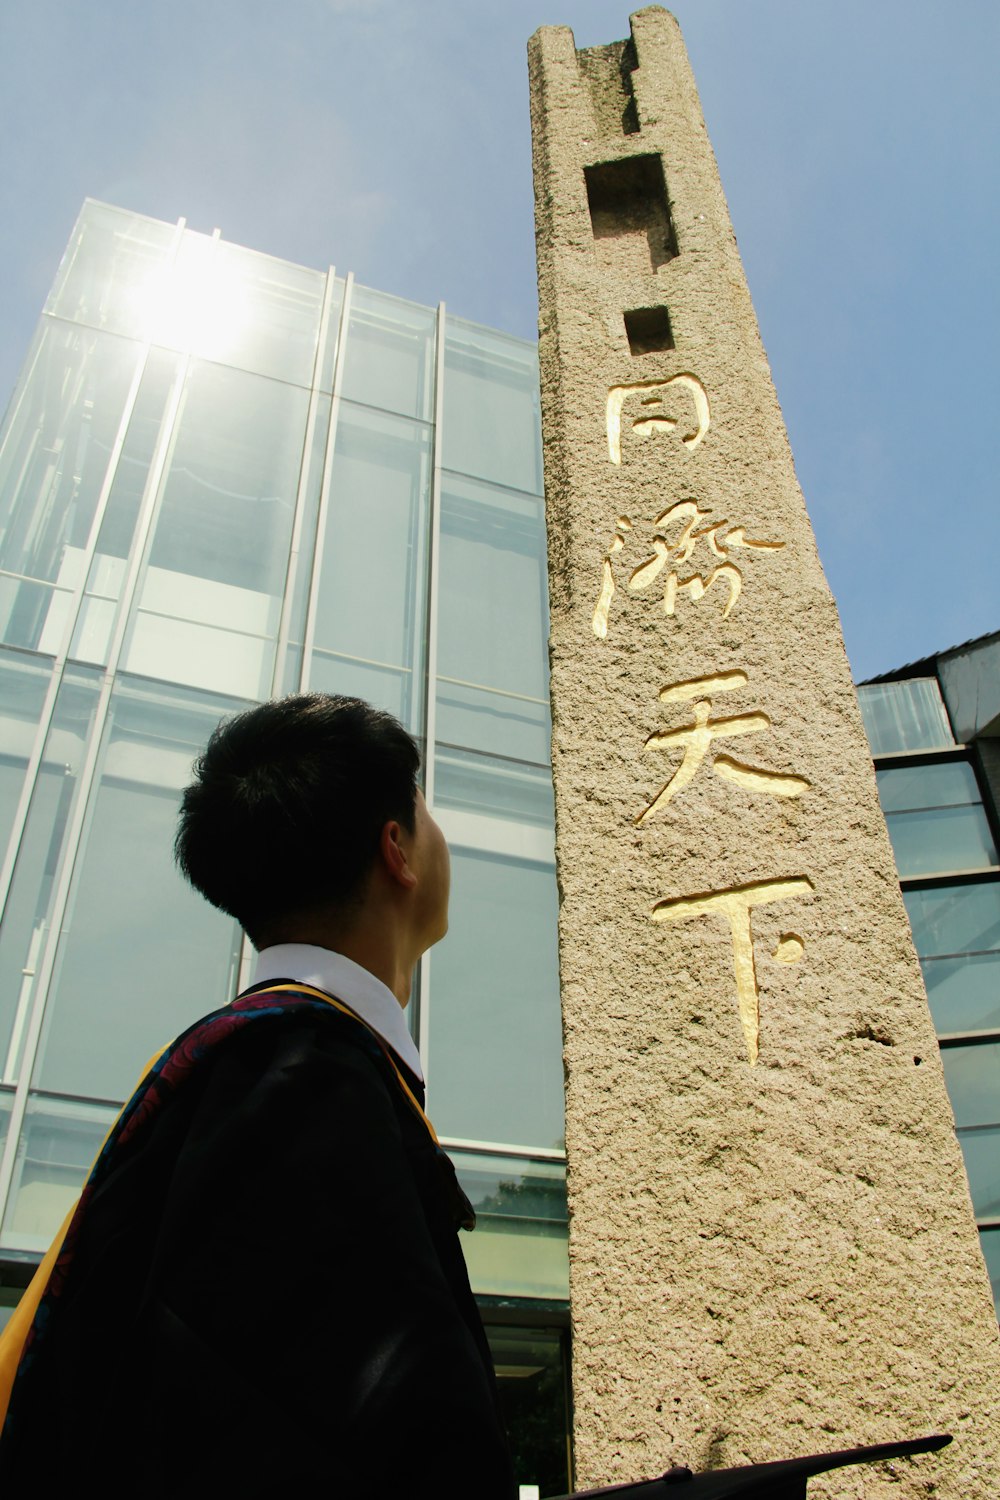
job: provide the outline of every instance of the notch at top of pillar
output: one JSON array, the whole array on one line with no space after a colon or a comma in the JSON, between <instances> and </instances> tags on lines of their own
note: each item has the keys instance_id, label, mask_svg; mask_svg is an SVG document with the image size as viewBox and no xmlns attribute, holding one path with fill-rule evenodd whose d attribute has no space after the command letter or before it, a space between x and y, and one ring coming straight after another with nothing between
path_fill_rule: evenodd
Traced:
<instances>
[{"instance_id":1,"label":"notch at top of pillar","mask_svg":"<svg viewBox=\"0 0 1000 1500\"><path fill-rule=\"evenodd\" d=\"M578 66L589 85L596 126L600 135L609 136L638 133L640 126L633 86L633 74L638 65L634 43L630 39L577 51Z\"/></svg>"},{"instance_id":2,"label":"notch at top of pillar","mask_svg":"<svg viewBox=\"0 0 1000 1500\"><path fill-rule=\"evenodd\" d=\"M643 51L650 47L656 50L658 40L666 30L680 34L674 16L662 6L650 5L630 16L630 35L627 39L600 46L576 50L576 60L579 71L588 84L597 133L605 137L639 133L646 122L642 119L641 102L637 96L635 75L643 62Z\"/></svg>"}]
</instances>

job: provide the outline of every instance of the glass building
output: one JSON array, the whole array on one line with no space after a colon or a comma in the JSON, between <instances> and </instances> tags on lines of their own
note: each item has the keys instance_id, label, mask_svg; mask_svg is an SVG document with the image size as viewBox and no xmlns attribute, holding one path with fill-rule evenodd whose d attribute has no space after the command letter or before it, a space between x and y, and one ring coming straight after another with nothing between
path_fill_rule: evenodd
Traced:
<instances>
[{"instance_id":1,"label":"glass building","mask_svg":"<svg viewBox=\"0 0 1000 1500\"><path fill-rule=\"evenodd\" d=\"M220 717L268 697L309 688L359 694L397 714L423 746L427 797L454 853L450 938L424 962L409 1015L427 1067L429 1111L480 1214L465 1251L493 1344L521 1483L544 1495L567 1490L567 1271L562 1079L546 653L547 610L537 363L534 345L353 284L354 279L292 265L193 231L88 201L72 234L0 436L0 859L0 1291L9 1307L76 1196L104 1134L151 1052L246 982L250 955L235 925L185 887L171 864L177 801L195 755Z\"/></svg>"},{"instance_id":2,"label":"glass building","mask_svg":"<svg viewBox=\"0 0 1000 1500\"><path fill-rule=\"evenodd\" d=\"M942 1053L942 1059L987 1266L1000 1310L1000 859L1000 636L998 632L859 686L859 700L876 765L878 787Z\"/></svg>"}]
</instances>

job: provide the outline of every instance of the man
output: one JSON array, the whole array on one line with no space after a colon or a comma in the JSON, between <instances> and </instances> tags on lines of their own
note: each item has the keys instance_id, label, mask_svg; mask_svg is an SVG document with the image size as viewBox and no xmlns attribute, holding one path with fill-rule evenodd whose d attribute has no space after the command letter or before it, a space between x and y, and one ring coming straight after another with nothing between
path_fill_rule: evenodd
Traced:
<instances>
[{"instance_id":1,"label":"man","mask_svg":"<svg viewBox=\"0 0 1000 1500\"><path fill-rule=\"evenodd\" d=\"M265 704L219 726L184 796L175 852L184 874L211 902L239 920L259 953L254 984L234 1005L196 1024L153 1066L101 1154L48 1279L30 1334L18 1344L20 1362L0 1451L0 1485L31 1484L38 1494L90 1474L103 1493L135 1488L152 1497L331 1495L508 1498L514 1487L489 1354L455 1232L471 1211L425 1117L420 1061L403 1019L416 961L447 929L448 848L417 787L418 752L395 719L355 699L314 694ZM177 975L196 996L199 977Z\"/></svg>"}]
</instances>

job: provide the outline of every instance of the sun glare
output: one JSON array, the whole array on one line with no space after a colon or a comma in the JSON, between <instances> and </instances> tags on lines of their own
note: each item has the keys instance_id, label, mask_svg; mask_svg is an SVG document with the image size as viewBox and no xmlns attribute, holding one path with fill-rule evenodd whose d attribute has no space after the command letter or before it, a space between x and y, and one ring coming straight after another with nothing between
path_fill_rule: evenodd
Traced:
<instances>
[{"instance_id":1,"label":"sun glare","mask_svg":"<svg viewBox=\"0 0 1000 1500\"><path fill-rule=\"evenodd\" d=\"M135 288L134 297L145 334L155 344L216 360L225 360L245 336L249 323L249 298L241 273L216 240L188 235L173 266L157 272Z\"/></svg>"}]
</instances>

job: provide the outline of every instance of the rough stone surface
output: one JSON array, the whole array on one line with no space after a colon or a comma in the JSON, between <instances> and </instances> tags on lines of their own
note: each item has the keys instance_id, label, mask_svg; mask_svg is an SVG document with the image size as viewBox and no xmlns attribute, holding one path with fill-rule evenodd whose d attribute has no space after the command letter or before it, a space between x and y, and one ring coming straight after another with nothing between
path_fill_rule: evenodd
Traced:
<instances>
[{"instance_id":1,"label":"rough stone surface","mask_svg":"<svg viewBox=\"0 0 1000 1500\"><path fill-rule=\"evenodd\" d=\"M998 1492L997 1327L936 1046L833 602L821 570L683 44L672 16L655 6L632 16L632 41L577 53L568 28L542 28L530 44L540 298L540 331L552 622L551 661L566 1078L577 1484L590 1485L657 1473L671 1462L707 1469L949 1430L957 1439L946 1454L836 1474L810 1485L810 1497L994 1497ZM609 449L608 392L651 381L621 398L619 463ZM771 900L746 908L772 880Z\"/></svg>"}]
</instances>

